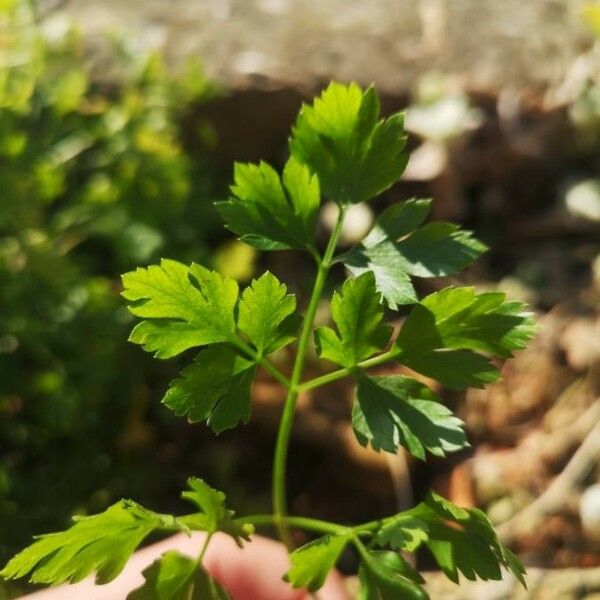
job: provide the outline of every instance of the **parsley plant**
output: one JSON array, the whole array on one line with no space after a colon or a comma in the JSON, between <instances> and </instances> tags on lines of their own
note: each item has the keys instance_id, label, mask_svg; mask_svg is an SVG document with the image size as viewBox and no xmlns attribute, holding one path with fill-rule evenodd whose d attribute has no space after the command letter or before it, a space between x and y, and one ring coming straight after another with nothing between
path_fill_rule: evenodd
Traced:
<instances>
[{"instance_id":1,"label":"parsley plant","mask_svg":"<svg viewBox=\"0 0 600 600\"><path fill-rule=\"evenodd\" d=\"M529 342L535 326L522 304L506 300L502 292L477 293L473 287L448 287L419 300L411 278L449 276L476 260L487 248L469 233L450 223L425 223L431 202L411 199L386 209L363 241L343 254L336 254L338 240L348 206L374 198L399 180L407 162L402 113L382 120L376 90L332 83L312 104L303 106L291 133L289 159L281 174L267 164L236 164L231 199L216 204L228 227L243 241L262 250L298 250L308 252L316 261L316 278L306 311L300 316L296 299L275 276L267 272L241 292L236 281L196 264L186 265L168 259L123 275L124 296L133 315L140 318L129 339L164 360L194 348L198 353L165 393L164 405L192 422L204 421L217 433L250 420L252 385L257 368L264 368L288 391L276 441L273 468L273 514L238 518L224 505L224 495L195 478L183 495L197 510L184 516L157 514L131 501L120 501L101 514L79 519L66 531L42 536L8 563L1 574L9 579L29 574L32 582L53 584L78 581L94 571L99 584L115 578L139 544L152 532L205 531L209 535L197 561L170 551L147 570L143 587L129 594L128 599L228 598L227 592L197 567L214 532L230 534L240 545L250 540L255 527L275 525L292 553L286 579L292 587L317 591L348 545L353 547L360 559L361 600L427 599L421 576L403 556L425 545L448 578L499 580L504 566L524 584L524 570L517 557L499 541L487 516L479 510L461 508L432 492L410 511L353 526L288 515L286 503L286 462L295 406L300 393L349 376L356 382L352 422L358 442L375 450L396 453L402 448L422 461L430 454L440 457L469 446L462 424L427 385L409 376L370 376L369 367L397 361L453 390L484 386L500 377L494 358L506 359ZM330 301L333 326L312 327L330 269L340 262L352 274ZM338 204L339 216L323 254L318 248L315 232L322 195ZM318 357L339 367L307 382L302 378L308 348L314 336ZM293 343L298 344L291 376L284 375L268 358L274 351ZM386 311L409 305L410 311L396 338L386 321ZM321 536L301 547L293 549L289 528L298 528Z\"/></svg>"}]
</instances>

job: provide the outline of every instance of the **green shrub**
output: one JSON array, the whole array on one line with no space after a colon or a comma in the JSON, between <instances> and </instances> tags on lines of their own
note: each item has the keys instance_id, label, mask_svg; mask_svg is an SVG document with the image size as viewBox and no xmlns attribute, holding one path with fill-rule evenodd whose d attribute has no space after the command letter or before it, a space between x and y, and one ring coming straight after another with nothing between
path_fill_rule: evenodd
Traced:
<instances>
[{"instance_id":1,"label":"green shrub","mask_svg":"<svg viewBox=\"0 0 600 600\"><path fill-rule=\"evenodd\" d=\"M207 198L213 182L201 159L206 150L196 146L193 158L182 148L178 123L189 106L214 92L196 67L177 77L168 76L157 54L136 59L115 41L109 82L92 76L83 39L74 28L61 28L57 21L37 24L27 2L5 0L0 3L0 335L0 426L4 459L0 468L0 555L21 544L36 530L60 526L79 504L105 485L108 465L115 469L115 439L122 434L140 383L148 380L151 364L122 343L131 321L118 299L117 274L137 264L150 262L162 253L188 260L207 257L206 240L216 218Z\"/></svg>"}]
</instances>

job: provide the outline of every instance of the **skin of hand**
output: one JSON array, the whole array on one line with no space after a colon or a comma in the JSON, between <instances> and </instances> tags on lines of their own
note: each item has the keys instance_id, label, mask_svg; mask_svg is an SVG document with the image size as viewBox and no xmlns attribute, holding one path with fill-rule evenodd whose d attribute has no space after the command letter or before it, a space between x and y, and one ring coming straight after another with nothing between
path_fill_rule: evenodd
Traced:
<instances>
[{"instance_id":1,"label":"skin of hand","mask_svg":"<svg viewBox=\"0 0 600 600\"><path fill-rule=\"evenodd\" d=\"M215 534L209 545L203 564L210 574L227 589L234 600L309 600L311 596L300 590L294 590L281 579L289 565L287 552L281 544L265 537L253 536L252 542L240 549L230 537L223 534ZM134 554L121 574L107 585L96 586L92 576L76 584L50 588L25 596L20 600L125 600L128 593L143 584L142 571L168 550L176 550L191 557L196 557L205 539L204 534L196 533L189 537L182 533L142 549ZM338 573L332 572L317 595L318 600L351 600Z\"/></svg>"}]
</instances>

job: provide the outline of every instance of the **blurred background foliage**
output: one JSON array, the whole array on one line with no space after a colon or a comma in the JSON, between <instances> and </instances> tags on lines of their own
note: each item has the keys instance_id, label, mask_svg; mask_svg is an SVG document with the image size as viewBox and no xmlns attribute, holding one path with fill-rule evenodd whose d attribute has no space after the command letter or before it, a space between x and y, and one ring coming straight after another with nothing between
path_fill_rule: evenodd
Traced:
<instances>
[{"instance_id":1,"label":"blurred background foliage","mask_svg":"<svg viewBox=\"0 0 600 600\"><path fill-rule=\"evenodd\" d=\"M185 261L210 261L211 248L220 241L221 228L209 202L223 187L207 166L206 157L216 139L208 121L188 118L189 109L218 93L194 63L177 75L168 74L158 54L141 55L128 50L124 39L111 40L110 73L92 73L87 61L83 38L74 27L43 24L33 5L20 0L0 1L0 432L2 459L0 466L0 560L24 544L33 533L62 527L69 513L99 509L125 491L147 496L163 483L152 475L152 461L136 461L135 451L152 434L146 422L148 384L163 367L125 342L132 323L119 298L119 274L167 255ZM238 274L248 277L248 261L242 256ZM185 119L188 148L182 144L182 124Z\"/></svg>"}]
</instances>

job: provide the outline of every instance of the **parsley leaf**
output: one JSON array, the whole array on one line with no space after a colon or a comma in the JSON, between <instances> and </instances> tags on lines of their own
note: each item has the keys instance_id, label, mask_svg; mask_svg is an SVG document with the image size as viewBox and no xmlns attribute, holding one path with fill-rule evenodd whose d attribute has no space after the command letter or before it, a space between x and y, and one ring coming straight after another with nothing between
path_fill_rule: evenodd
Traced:
<instances>
[{"instance_id":1,"label":"parsley leaf","mask_svg":"<svg viewBox=\"0 0 600 600\"><path fill-rule=\"evenodd\" d=\"M297 249L314 249L315 231L320 198L319 180L306 167L291 157L285 165L282 178L268 163L250 164L236 163L234 171L234 183L231 187L232 199L214 204L230 230L239 235L241 240L262 250Z\"/></svg>"},{"instance_id":2,"label":"parsley leaf","mask_svg":"<svg viewBox=\"0 0 600 600\"><path fill-rule=\"evenodd\" d=\"M200 479L190 478L187 483L192 490L183 492L182 496L196 505L200 512L180 517L153 512L130 500L122 500L114 504L102 513L84 517L74 517L75 524L65 531L43 535L8 562L1 572L0 576L9 579L22 577L31 572L30 582L34 583L57 584L65 582L74 583L81 580L91 573L96 571L96 583L102 584L113 580L122 570L132 553L149 534L156 531L168 532L198 530L209 532L221 531L231 536L239 545L253 533L253 527L233 520L234 513L224 506L225 496L212 488ZM171 584L166 584L168 589L172 589Z\"/></svg>"},{"instance_id":3,"label":"parsley leaf","mask_svg":"<svg viewBox=\"0 0 600 600\"><path fill-rule=\"evenodd\" d=\"M531 316L525 312L525 306L518 302L505 302L505 294L495 292L476 294L473 287L454 288L450 287L430 295L413 308L399 334L395 344L400 351L399 360L416 371L436 379L449 388L460 390L470 386L479 387L498 379L499 372L486 358L475 351L503 358L511 357L513 351L523 348L532 337L535 329Z\"/></svg>"},{"instance_id":4,"label":"parsley leaf","mask_svg":"<svg viewBox=\"0 0 600 600\"><path fill-rule=\"evenodd\" d=\"M146 582L139 588L129 593L126 600L227 600L231 598L221 585L216 583L196 561L175 551L169 551L142 572Z\"/></svg>"},{"instance_id":5,"label":"parsley leaf","mask_svg":"<svg viewBox=\"0 0 600 600\"><path fill-rule=\"evenodd\" d=\"M372 248L367 249L370 255L365 254L360 246L354 248L348 253L343 256L344 264L352 275L357 276L369 272L374 274L377 289L382 295L388 306L394 310L403 305L413 304L418 301L418 297L408 274L404 272L397 260L397 252L392 244L386 241L378 244Z\"/></svg>"},{"instance_id":6,"label":"parsley leaf","mask_svg":"<svg viewBox=\"0 0 600 600\"><path fill-rule=\"evenodd\" d=\"M517 557L499 541L491 523L485 514L478 509L467 509L459 507L431 491L424 501L411 510L386 520L376 538L379 543L388 538L401 542L403 531L393 535L391 530L395 527L402 529L406 527L407 518L410 527L414 528L413 521L421 522L421 531L427 533L425 538L421 532L420 538L429 549L443 571L452 581L457 582L459 571L468 579L473 580L478 577L484 580L500 580L502 576L500 564L508 568L525 587L524 569ZM415 550L415 545L412 541L409 546L400 546L404 549Z\"/></svg>"},{"instance_id":7,"label":"parsley leaf","mask_svg":"<svg viewBox=\"0 0 600 600\"><path fill-rule=\"evenodd\" d=\"M216 434L236 426L239 422L248 423L251 411L251 387L256 367L256 363L242 357L224 344L218 344L202 350L195 357L193 363L184 369L178 378L171 382L170 386L162 401L167 406L179 416L187 415L188 422L206 421Z\"/></svg>"},{"instance_id":8,"label":"parsley leaf","mask_svg":"<svg viewBox=\"0 0 600 600\"><path fill-rule=\"evenodd\" d=\"M75 523L69 530L40 536L35 542L17 555L5 566L0 575L6 578L20 578L31 572L30 582L34 583L57 584L64 582L75 583L96 570L96 583L107 583L119 574L138 545L152 532L158 530L170 531L187 530L186 526L171 516L155 513L129 500L121 500L110 507L103 513L86 517L74 517Z\"/></svg>"},{"instance_id":9,"label":"parsley leaf","mask_svg":"<svg viewBox=\"0 0 600 600\"><path fill-rule=\"evenodd\" d=\"M427 451L436 456L443 456L448 452L457 451L469 445L460 420L449 409L439 402L438 398L428 387L413 379L401 376L371 377L359 376L352 416L353 429L359 442L365 447L369 442L373 449L396 453L399 447L404 446L412 455L424 460Z\"/></svg>"},{"instance_id":10,"label":"parsley leaf","mask_svg":"<svg viewBox=\"0 0 600 600\"><path fill-rule=\"evenodd\" d=\"M459 228L453 224L441 222L433 222L417 229L428 213L430 202L426 200L411 200L395 205L384 211L369 234L364 240L341 257L349 271L356 276L369 270L375 274L377 287L390 307L395 310L400 305L416 303L417 298L409 276L426 278L450 275L472 263L486 250L486 246L473 237L471 232Z\"/></svg>"},{"instance_id":11,"label":"parsley leaf","mask_svg":"<svg viewBox=\"0 0 600 600\"><path fill-rule=\"evenodd\" d=\"M386 345L392 333L392 327L381 324L384 314L384 308L380 301L380 297L375 288L375 279L372 273L366 273L355 279L348 279L343 285L341 293L335 292L331 302L332 317L337 326L339 335L329 327L320 327L316 329L315 334L318 355L341 365L350 367L371 356Z\"/></svg>"},{"instance_id":12,"label":"parsley leaf","mask_svg":"<svg viewBox=\"0 0 600 600\"><path fill-rule=\"evenodd\" d=\"M358 547L361 560L361 565L359 571L359 579L362 586L357 600L396 600L400 598L410 600L429 600L429 595L419 584L425 580L397 553L380 551L367 550L361 543Z\"/></svg>"},{"instance_id":13,"label":"parsley leaf","mask_svg":"<svg viewBox=\"0 0 600 600\"><path fill-rule=\"evenodd\" d=\"M426 219L431 207L432 201L429 199L411 199L403 202L394 204L386 208L378 217L370 232L363 241L364 247L373 247L378 243L387 239L397 240L411 233L421 225Z\"/></svg>"},{"instance_id":14,"label":"parsley leaf","mask_svg":"<svg viewBox=\"0 0 600 600\"><path fill-rule=\"evenodd\" d=\"M238 286L235 281L196 264L188 267L174 260L162 259L160 266L152 265L147 268L139 268L122 276L124 288L122 295L131 302L129 309L133 315L147 319L138 324L131 333L130 341L139 344L159 358L170 358L190 348L230 340L235 334L234 308L238 297Z\"/></svg>"},{"instance_id":15,"label":"parsley leaf","mask_svg":"<svg viewBox=\"0 0 600 600\"><path fill-rule=\"evenodd\" d=\"M395 550L413 552L424 542L428 539L428 528L426 522L415 517L402 513L396 516L386 519L377 533L375 540L378 546L391 548Z\"/></svg>"},{"instance_id":16,"label":"parsley leaf","mask_svg":"<svg viewBox=\"0 0 600 600\"><path fill-rule=\"evenodd\" d=\"M322 587L328 574L334 567L349 540L348 535L325 535L297 549L290 554L291 567L283 578L295 588L305 588L311 591L315 591Z\"/></svg>"},{"instance_id":17,"label":"parsley leaf","mask_svg":"<svg viewBox=\"0 0 600 600\"><path fill-rule=\"evenodd\" d=\"M506 301L506 295L501 292L489 292L477 294L474 287L450 287L425 297L420 304L435 318L435 331L427 330L426 335L432 335L437 341L438 335L445 347L470 349L484 352L507 359L513 355L513 351L523 349L530 340L534 332L534 324L530 314L525 311L525 306L520 302Z\"/></svg>"},{"instance_id":18,"label":"parsley leaf","mask_svg":"<svg viewBox=\"0 0 600 600\"><path fill-rule=\"evenodd\" d=\"M255 347L261 356L272 352L290 343L296 338L295 334L300 323L300 317L295 313L296 307L296 299L294 295L286 294L288 288L270 273L266 272L259 279L253 280L251 284L242 294L238 310L238 327L245 334Z\"/></svg>"},{"instance_id":19,"label":"parsley leaf","mask_svg":"<svg viewBox=\"0 0 600 600\"><path fill-rule=\"evenodd\" d=\"M233 520L235 513L225 506L225 494L211 487L200 478L188 478L188 485L192 490L182 492L182 497L196 505L202 512L191 515L180 517L179 521L191 529L205 531L210 534L219 531L230 535L241 548L242 540L249 541L249 537L254 531L253 525L245 524L239 524Z\"/></svg>"},{"instance_id":20,"label":"parsley leaf","mask_svg":"<svg viewBox=\"0 0 600 600\"><path fill-rule=\"evenodd\" d=\"M364 91L354 82L348 85L332 82L311 105L303 104L293 129L290 144L292 155L318 176L323 194L338 203L357 203L371 199L386 190L400 178L406 166L408 158L404 150L406 141L403 116L400 112L386 119L380 119L380 107L377 92L371 87Z\"/></svg>"}]
</instances>

